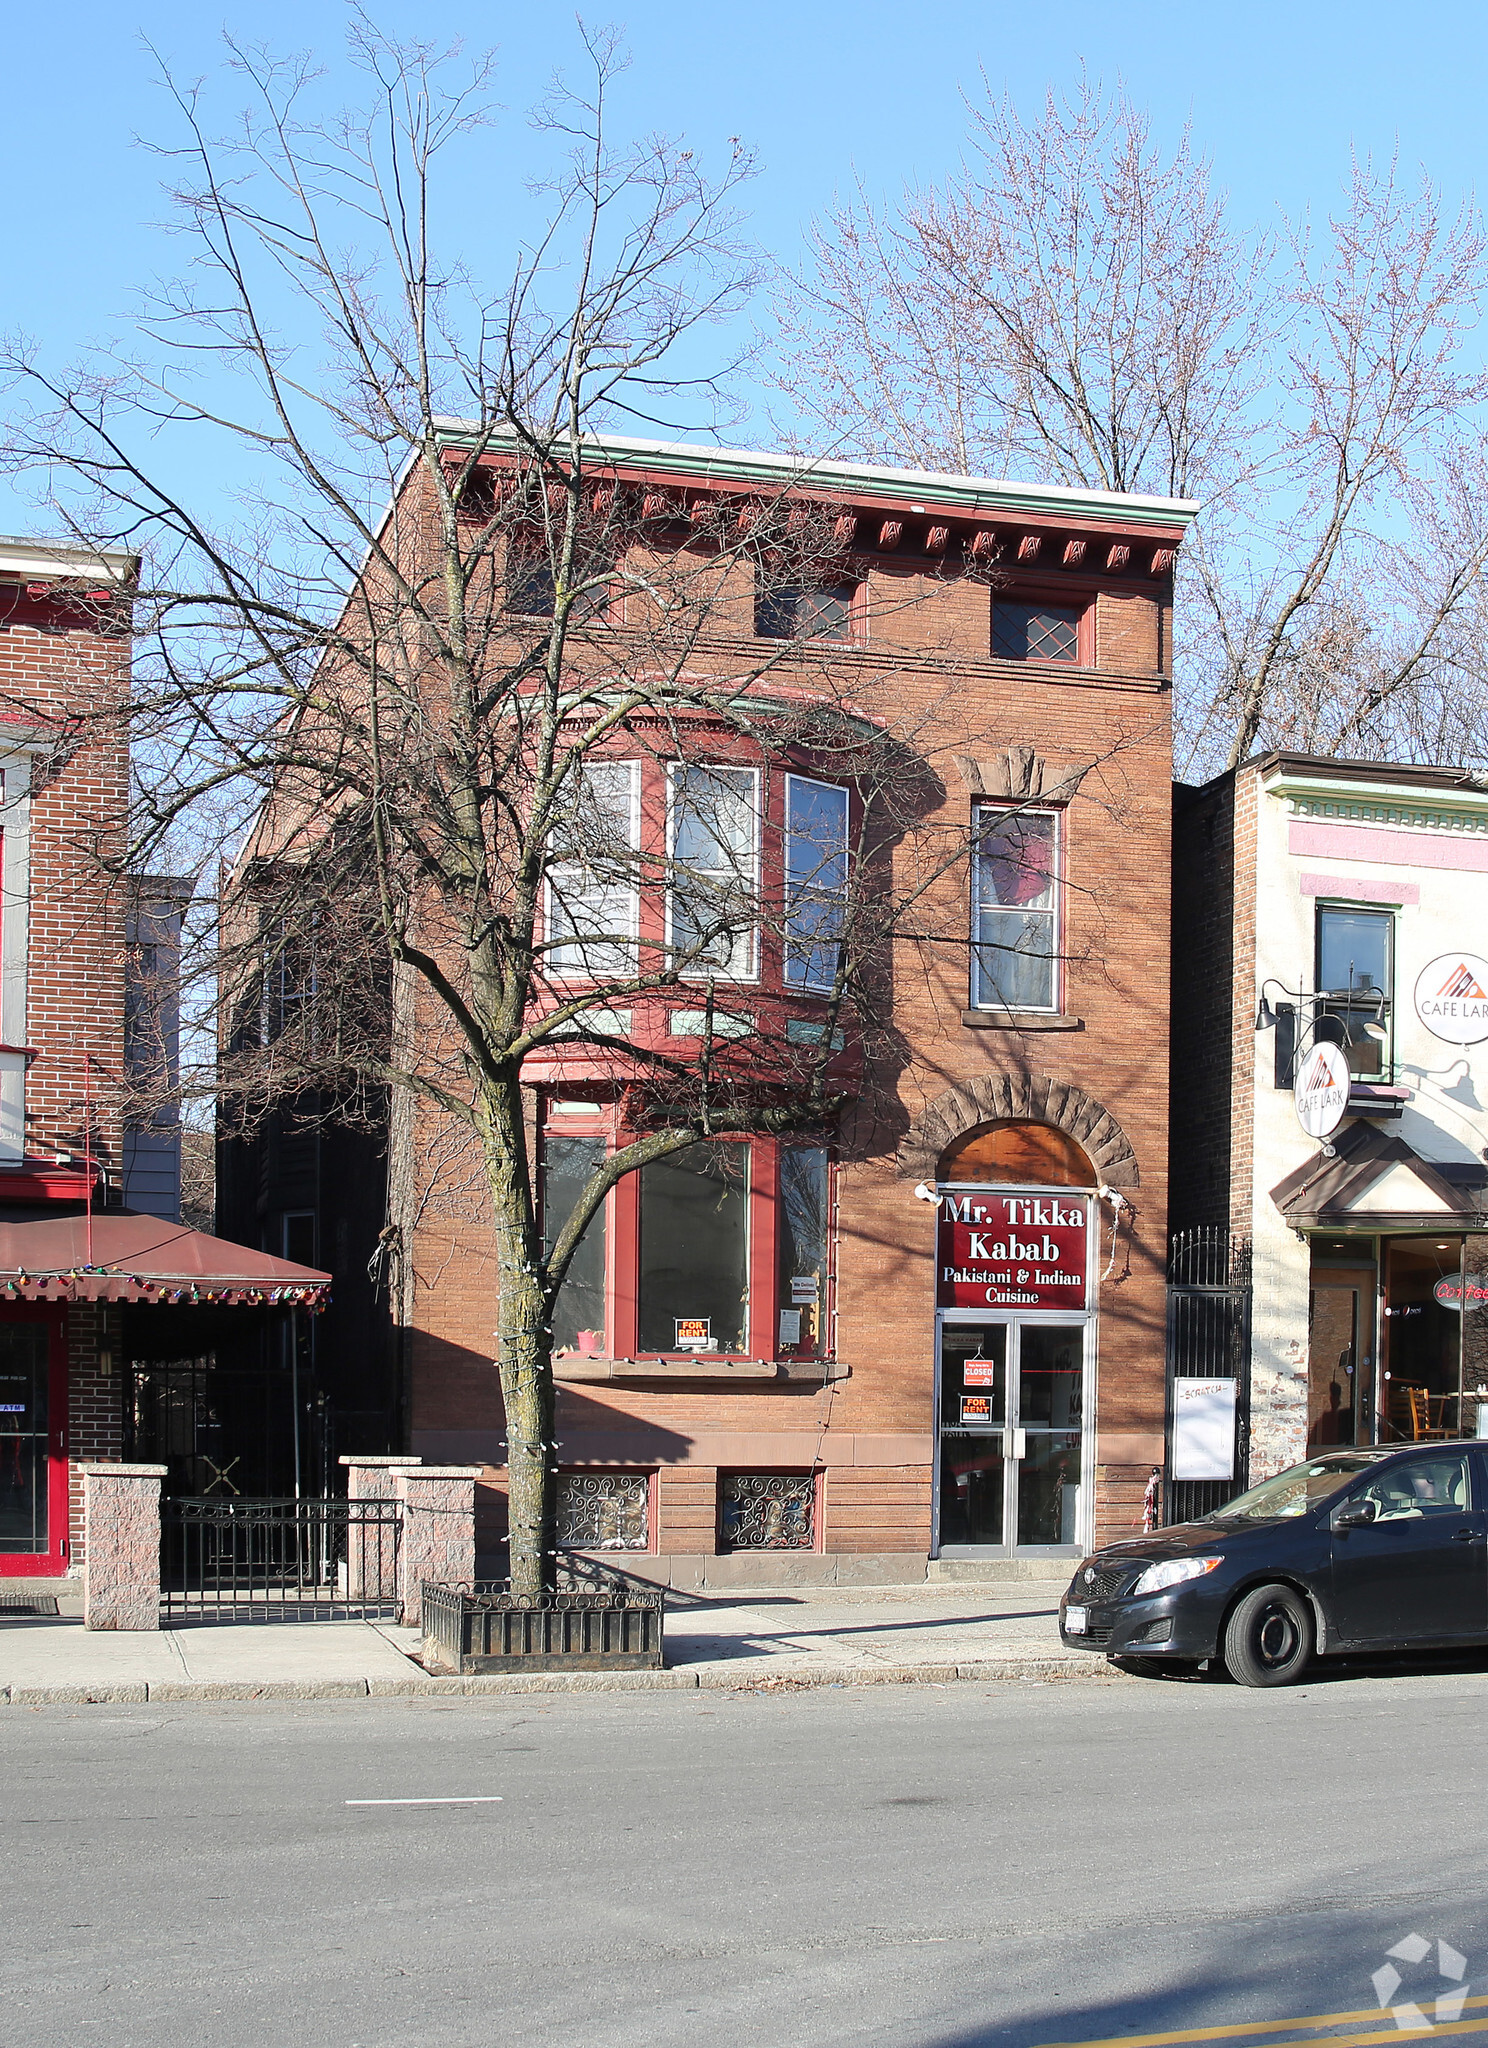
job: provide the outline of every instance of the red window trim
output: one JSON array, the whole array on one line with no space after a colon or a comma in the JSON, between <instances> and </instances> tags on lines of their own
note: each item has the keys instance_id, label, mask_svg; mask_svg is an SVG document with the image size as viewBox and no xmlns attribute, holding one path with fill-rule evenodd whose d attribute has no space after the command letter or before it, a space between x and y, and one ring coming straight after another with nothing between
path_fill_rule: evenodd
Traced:
<instances>
[{"instance_id":1,"label":"red window trim","mask_svg":"<svg viewBox=\"0 0 1488 2048\"><path fill-rule=\"evenodd\" d=\"M1069 670L1097 667L1096 625L1097 591L1074 591L1067 586L1020 586L1013 589L993 589L988 617L990 658L1055 674ZM1026 656L1022 662L995 650L994 613L998 602L1010 604L1047 605L1053 608L1078 611L1076 660L1065 662L1037 656Z\"/></svg>"},{"instance_id":2,"label":"red window trim","mask_svg":"<svg viewBox=\"0 0 1488 2048\"><path fill-rule=\"evenodd\" d=\"M837 1163L828 1140L804 1132L797 1135L724 1135L718 1140L750 1147L745 1345L741 1350L706 1354L710 1360L779 1359L779 1309L792 1305L784 1300L780 1274L779 1147L792 1144L821 1144L828 1153L828 1237L820 1321L822 1347L807 1362L835 1357L836 1307ZM634 1362L638 1356L640 1226L640 1170L626 1174L606 1198L606 1356ZM618 1127L612 1104L595 1103L593 1115L545 1116L542 1135L603 1136L614 1149L630 1141L631 1135ZM680 1361L696 1354L648 1350L644 1355Z\"/></svg>"}]
</instances>

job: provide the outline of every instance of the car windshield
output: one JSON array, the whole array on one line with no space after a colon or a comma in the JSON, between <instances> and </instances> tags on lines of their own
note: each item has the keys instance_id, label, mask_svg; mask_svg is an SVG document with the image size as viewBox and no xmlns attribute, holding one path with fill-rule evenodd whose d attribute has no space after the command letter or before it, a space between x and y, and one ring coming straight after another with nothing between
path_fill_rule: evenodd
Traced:
<instances>
[{"instance_id":1,"label":"car windshield","mask_svg":"<svg viewBox=\"0 0 1488 2048\"><path fill-rule=\"evenodd\" d=\"M1254 1487L1206 1517L1206 1521L1254 1520L1263 1521L1301 1516L1342 1490L1358 1473L1370 1469L1376 1461L1360 1457L1336 1456L1312 1460L1288 1469Z\"/></svg>"}]
</instances>

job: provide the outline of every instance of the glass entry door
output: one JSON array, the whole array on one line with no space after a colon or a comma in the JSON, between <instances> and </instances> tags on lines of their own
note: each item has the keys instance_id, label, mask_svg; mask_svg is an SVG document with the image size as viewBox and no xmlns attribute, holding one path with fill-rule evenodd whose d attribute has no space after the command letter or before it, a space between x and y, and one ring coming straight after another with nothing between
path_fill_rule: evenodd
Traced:
<instances>
[{"instance_id":1,"label":"glass entry door","mask_svg":"<svg viewBox=\"0 0 1488 2048\"><path fill-rule=\"evenodd\" d=\"M1085 1323L962 1323L943 1320L940 1324L938 1542L941 1555L964 1549L1077 1548L1082 1481Z\"/></svg>"},{"instance_id":2,"label":"glass entry door","mask_svg":"<svg viewBox=\"0 0 1488 2048\"><path fill-rule=\"evenodd\" d=\"M63 1569L66 1495L61 1432L62 1387L54 1367L53 1318L0 1319L0 1557L9 1571L38 1572Z\"/></svg>"}]
</instances>

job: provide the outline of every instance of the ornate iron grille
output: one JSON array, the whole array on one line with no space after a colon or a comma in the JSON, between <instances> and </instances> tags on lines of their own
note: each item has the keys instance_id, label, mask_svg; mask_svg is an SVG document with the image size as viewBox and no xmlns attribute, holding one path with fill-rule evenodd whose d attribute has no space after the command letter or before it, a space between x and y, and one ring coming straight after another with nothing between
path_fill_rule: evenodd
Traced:
<instances>
[{"instance_id":1,"label":"ornate iron grille","mask_svg":"<svg viewBox=\"0 0 1488 2048\"><path fill-rule=\"evenodd\" d=\"M1073 663L1078 659L1078 612L1072 608L997 602L994 607L993 650L995 655L1012 659L1027 659Z\"/></svg>"},{"instance_id":2,"label":"ornate iron grille","mask_svg":"<svg viewBox=\"0 0 1488 2048\"><path fill-rule=\"evenodd\" d=\"M161 1501L162 1609L167 1617L227 1621L268 1621L397 1618L401 1509L397 1502L350 1502L340 1499L225 1499L215 1497Z\"/></svg>"},{"instance_id":3,"label":"ornate iron grille","mask_svg":"<svg viewBox=\"0 0 1488 2048\"><path fill-rule=\"evenodd\" d=\"M815 1544L816 1482L812 1474L726 1473L720 1475L722 1547L726 1550L811 1550Z\"/></svg>"},{"instance_id":4,"label":"ornate iron grille","mask_svg":"<svg viewBox=\"0 0 1488 2048\"><path fill-rule=\"evenodd\" d=\"M1177 1233L1171 1239L1168 1273L1166 1342L1171 1438L1172 1382L1177 1379L1235 1378L1237 1385L1236 1438L1232 1480L1177 1480L1165 1472L1163 1524L1172 1526L1215 1511L1244 1491L1248 1483L1252 1247L1248 1239L1233 1237L1220 1225Z\"/></svg>"},{"instance_id":5,"label":"ornate iron grille","mask_svg":"<svg viewBox=\"0 0 1488 2048\"><path fill-rule=\"evenodd\" d=\"M646 1473L612 1472L560 1472L557 1477L557 1542L560 1548L647 1551L650 1543L649 1522L650 1479Z\"/></svg>"}]
</instances>

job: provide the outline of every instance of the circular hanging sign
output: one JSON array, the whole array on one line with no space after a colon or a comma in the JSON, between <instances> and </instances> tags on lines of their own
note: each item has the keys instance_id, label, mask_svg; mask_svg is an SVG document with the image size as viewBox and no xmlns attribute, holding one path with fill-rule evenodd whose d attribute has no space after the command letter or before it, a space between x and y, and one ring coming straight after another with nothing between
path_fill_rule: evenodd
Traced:
<instances>
[{"instance_id":1,"label":"circular hanging sign","mask_svg":"<svg viewBox=\"0 0 1488 2048\"><path fill-rule=\"evenodd\" d=\"M1346 1112L1350 1086L1349 1067L1345 1048L1325 1041L1315 1045L1302 1060L1294 1081L1294 1106L1301 1128L1311 1137L1325 1139L1337 1129Z\"/></svg>"},{"instance_id":2,"label":"circular hanging sign","mask_svg":"<svg viewBox=\"0 0 1488 2048\"><path fill-rule=\"evenodd\" d=\"M1417 976L1413 1000L1419 1019L1431 1034L1448 1043L1467 1045L1488 1040L1488 961L1473 952L1452 952L1436 957Z\"/></svg>"},{"instance_id":3,"label":"circular hanging sign","mask_svg":"<svg viewBox=\"0 0 1488 2048\"><path fill-rule=\"evenodd\" d=\"M1435 1284L1434 1293L1436 1301L1445 1308L1459 1311L1465 1308L1469 1312L1488 1307L1488 1276L1479 1272L1466 1275L1465 1284L1462 1276L1454 1274L1444 1277Z\"/></svg>"}]
</instances>

